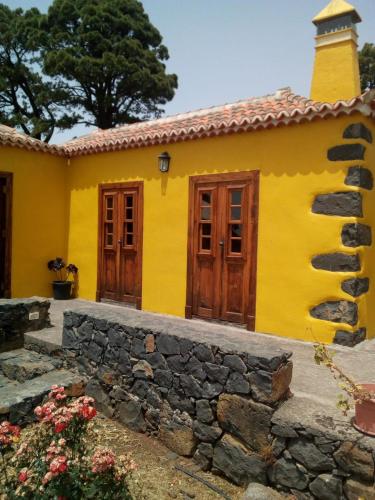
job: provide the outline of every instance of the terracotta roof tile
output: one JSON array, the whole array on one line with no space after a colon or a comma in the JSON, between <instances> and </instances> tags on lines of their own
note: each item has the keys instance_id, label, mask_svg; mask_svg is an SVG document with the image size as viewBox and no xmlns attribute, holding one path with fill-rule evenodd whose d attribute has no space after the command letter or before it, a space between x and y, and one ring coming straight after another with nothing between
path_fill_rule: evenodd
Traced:
<instances>
[{"instance_id":1,"label":"terracotta roof tile","mask_svg":"<svg viewBox=\"0 0 375 500\"><path fill-rule=\"evenodd\" d=\"M370 92L349 101L339 101L333 104L316 102L292 93L291 89L287 88L278 91L274 94L258 98L253 98L224 105L176 115L160 119L123 126L107 130L99 130L77 139L65 143L64 148L67 155L71 156L154 145L171 143L181 141L273 127L344 114L349 114L358 111L375 114L371 107L375 100L375 92Z\"/></svg>"},{"instance_id":2,"label":"terracotta roof tile","mask_svg":"<svg viewBox=\"0 0 375 500\"><path fill-rule=\"evenodd\" d=\"M61 155L61 156L65 155L64 149L60 146L53 145L49 145L41 141L34 139L30 137L25 134L19 132L15 129L4 125L0 125L0 145L6 146L10 146L24 148L30 150L49 152L53 154Z\"/></svg>"},{"instance_id":3,"label":"terracotta roof tile","mask_svg":"<svg viewBox=\"0 0 375 500\"><path fill-rule=\"evenodd\" d=\"M349 115L355 112L360 112L368 116L375 117L375 91L370 91L358 97L348 101L338 101L332 104L313 101L295 94L287 87L278 91L274 94L258 98L253 98L224 105L176 115L146 122L142 122L106 130L97 130L87 135L70 141L60 146L51 146L30 138L7 127L0 126L0 144L4 144L45 151L52 153L69 157L100 152L171 143L181 141L274 127L345 114Z\"/></svg>"}]
</instances>

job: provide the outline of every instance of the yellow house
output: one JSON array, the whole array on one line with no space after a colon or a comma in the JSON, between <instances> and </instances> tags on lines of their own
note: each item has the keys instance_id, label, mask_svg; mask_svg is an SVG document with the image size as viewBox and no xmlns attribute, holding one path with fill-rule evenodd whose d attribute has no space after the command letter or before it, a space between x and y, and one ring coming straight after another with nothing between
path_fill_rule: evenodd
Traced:
<instances>
[{"instance_id":1,"label":"yellow house","mask_svg":"<svg viewBox=\"0 0 375 500\"><path fill-rule=\"evenodd\" d=\"M79 267L79 298L122 302L150 311L182 317L224 321L246 326L250 330L302 339L351 344L375 336L374 288L375 270L371 230L375 222L372 170L375 164L373 137L375 130L375 92L360 93L356 25L361 19L355 8L343 0L334 0L313 20L317 28L315 65L310 99L296 95L287 87L267 96L104 131L100 130L60 146L49 146L6 127L0 127L1 160L0 171L1 195L0 295L9 296L50 295L50 276L45 262L59 254Z\"/></svg>"}]
</instances>

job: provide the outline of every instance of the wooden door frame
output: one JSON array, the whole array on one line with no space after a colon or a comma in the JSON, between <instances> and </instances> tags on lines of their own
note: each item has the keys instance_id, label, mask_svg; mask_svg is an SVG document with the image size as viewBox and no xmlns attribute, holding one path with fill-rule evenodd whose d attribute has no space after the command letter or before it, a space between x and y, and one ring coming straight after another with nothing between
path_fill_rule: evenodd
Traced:
<instances>
[{"instance_id":1,"label":"wooden door frame","mask_svg":"<svg viewBox=\"0 0 375 500\"><path fill-rule=\"evenodd\" d=\"M254 227L251 244L254 251L252 252L250 266L249 301L249 308L247 314L247 330L255 331L256 299L257 269L258 224L259 216L259 170L253 170L251 171L237 172L218 174L212 174L192 176L189 179L189 208L188 215L189 219L188 226L188 241L187 264L187 284L186 297L185 318L190 319L193 317L192 311L193 305L193 293L194 245L194 203L196 186L201 183L214 182L228 182L245 181L249 179L253 179L255 183L255 191L252 217L254 221Z\"/></svg>"},{"instance_id":2,"label":"wooden door frame","mask_svg":"<svg viewBox=\"0 0 375 500\"><path fill-rule=\"evenodd\" d=\"M6 215L5 213L6 226L5 230L6 232L5 237L6 241L5 254L5 289L4 298L11 298L11 278L12 256L12 218L13 196L13 173L0 171L0 177L5 178L6 180Z\"/></svg>"},{"instance_id":3,"label":"wooden door frame","mask_svg":"<svg viewBox=\"0 0 375 500\"><path fill-rule=\"evenodd\" d=\"M144 185L143 181L132 181L134 182L112 183L107 183L99 184L98 189L98 254L97 277L97 282L96 301L101 302L101 283L102 263L103 243L104 245L102 228L103 222L102 200L103 194L106 190L127 189L138 189L139 196L138 201L138 215L139 219L138 224L138 251L139 255L137 255L138 261L137 286L136 301L136 308L140 310L142 309L142 282L143 260L143 225L144 203L144 198L143 189Z\"/></svg>"}]
</instances>

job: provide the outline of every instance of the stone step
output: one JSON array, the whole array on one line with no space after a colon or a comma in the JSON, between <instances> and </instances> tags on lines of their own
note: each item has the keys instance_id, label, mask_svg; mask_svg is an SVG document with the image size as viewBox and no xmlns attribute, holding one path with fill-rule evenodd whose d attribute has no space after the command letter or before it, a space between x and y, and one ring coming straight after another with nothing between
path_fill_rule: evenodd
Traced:
<instances>
[{"instance_id":1,"label":"stone step","mask_svg":"<svg viewBox=\"0 0 375 500\"><path fill-rule=\"evenodd\" d=\"M62 367L62 360L55 358L51 358L44 355L29 351L25 349L20 349L0 354L0 373L2 372L3 376L11 380L17 381L21 383L57 369Z\"/></svg>"},{"instance_id":2,"label":"stone step","mask_svg":"<svg viewBox=\"0 0 375 500\"><path fill-rule=\"evenodd\" d=\"M57 325L50 328L32 332L25 333L24 338L24 347L29 350L44 354L56 356L60 355L62 351L62 325Z\"/></svg>"},{"instance_id":3,"label":"stone step","mask_svg":"<svg viewBox=\"0 0 375 500\"><path fill-rule=\"evenodd\" d=\"M58 385L67 388L68 395L75 396L79 396L83 394L86 381L84 377L63 369L56 369L22 383L2 377L0 377L0 422L3 420L8 420L13 423L22 424L31 422L35 419L33 411L35 407L41 403L50 390L52 385Z\"/></svg>"}]
</instances>

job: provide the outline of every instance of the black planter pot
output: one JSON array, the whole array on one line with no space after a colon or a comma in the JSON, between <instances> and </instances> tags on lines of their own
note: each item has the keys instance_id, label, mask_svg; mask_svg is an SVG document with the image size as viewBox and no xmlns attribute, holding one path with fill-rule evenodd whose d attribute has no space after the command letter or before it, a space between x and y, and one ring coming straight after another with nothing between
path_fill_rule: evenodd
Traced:
<instances>
[{"instance_id":1,"label":"black planter pot","mask_svg":"<svg viewBox=\"0 0 375 500\"><path fill-rule=\"evenodd\" d=\"M72 282L70 281L55 281L52 283L53 291L53 298L56 300L67 300L71 298L71 294Z\"/></svg>"}]
</instances>

